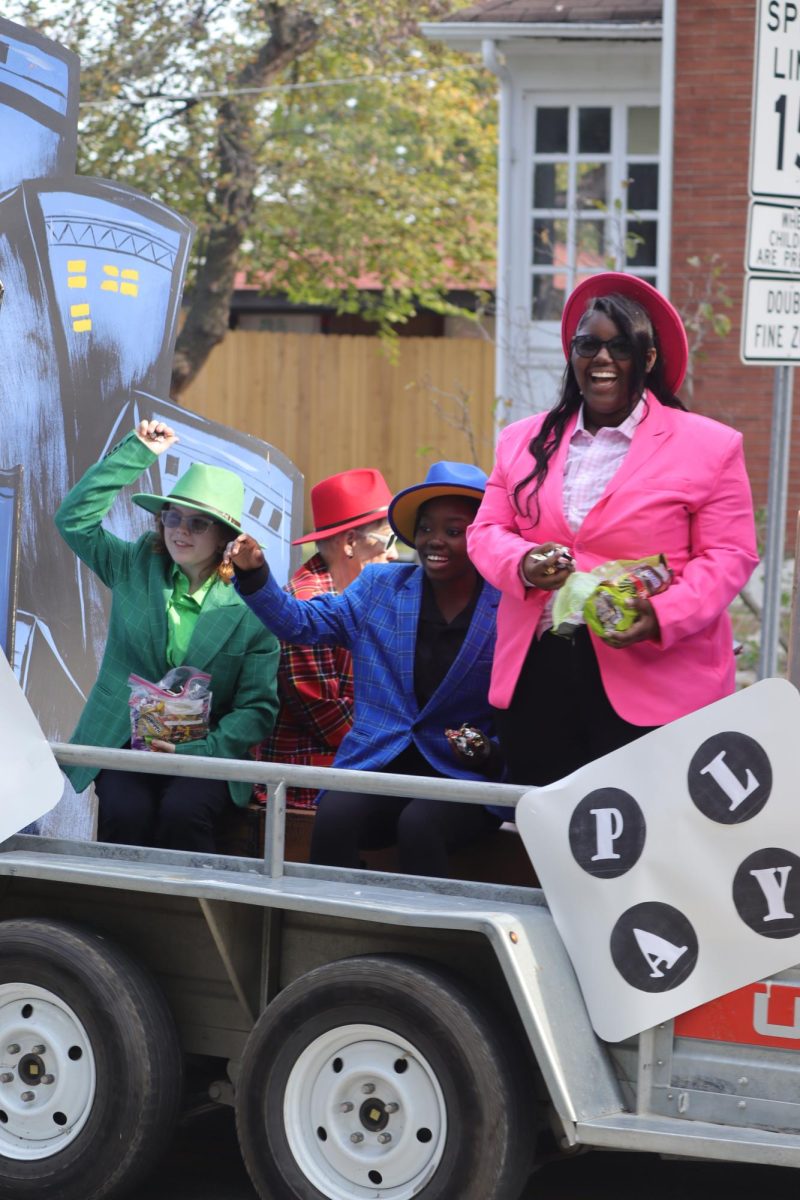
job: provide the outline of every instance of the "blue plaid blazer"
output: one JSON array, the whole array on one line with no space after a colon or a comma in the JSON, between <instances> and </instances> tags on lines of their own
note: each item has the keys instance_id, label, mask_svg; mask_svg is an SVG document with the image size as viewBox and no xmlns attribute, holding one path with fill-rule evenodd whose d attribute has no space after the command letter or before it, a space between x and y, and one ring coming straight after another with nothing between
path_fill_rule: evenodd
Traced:
<instances>
[{"instance_id":1,"label":"blue plaid blazer","mask_svg":"<svg viewBox=\"0 0 800 1200\"><path fill-rule=\"evenodd\" d=\"M448 674L421 711L414 690L415 641L422 594L422 568L408 564L369 565L341 595L327 593L302 602L284 593L271 576L260 590L242 598L265 625L286 642L345 645L353 655L355 723L340 745L334 764L341 768L379 770L413 741L429 763L445 776L485 781L485 777L462 767L452 754L442 732L466 721L490 732L493 724L487 696L495 641L495 619L500 593L485 581L463 644Z\"/></svg>"}]
</instances>

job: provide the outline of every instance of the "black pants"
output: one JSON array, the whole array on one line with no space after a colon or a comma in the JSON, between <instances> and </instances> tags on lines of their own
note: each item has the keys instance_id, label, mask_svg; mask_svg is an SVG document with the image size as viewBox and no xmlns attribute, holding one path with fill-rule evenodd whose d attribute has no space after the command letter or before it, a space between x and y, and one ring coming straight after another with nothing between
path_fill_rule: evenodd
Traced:
<instances>
[{"instance_id":1,"label":"black pants","mask_svg":"<svg viewBox=\"0 0 800 1200\"><path fill-rule=\"evenodd\" d=\"M525 661L509 709L495 709L495 722L512 783L544 786L652 731L653 727L630 724L622 719L612 707L604 690L595 653L586 626L581 626L573 639L561 638L548 631L539 639L534 639Z\"/></svg>"},{"instance_id":2,"label":"black pants","mask_svg":"<svg viewBox=\"0 0 800 1200\"><path fill-rule=\"evenodd\" d=\"M413 799L329 791L320 799L312 836L310 858L311 863L348 867L359 867L359 850L378 849L397 844L398 869L407 874L448 877L448 852L465 846L500 827L501 819L481 806L420 799Z\"/></svg>"},{"instance_id":3,"label":"black pants","mask_svg":"<svg viewBox=\"0 0 800 1200\"><path fill-rule=\"evenodd\" d=\"M225 781L174 777L107 770L102 770L94 781L99 803L98 839L105 842L207 852L215 852L215 824L230 800L228 785Z\"/></svg>"}]
</instances>

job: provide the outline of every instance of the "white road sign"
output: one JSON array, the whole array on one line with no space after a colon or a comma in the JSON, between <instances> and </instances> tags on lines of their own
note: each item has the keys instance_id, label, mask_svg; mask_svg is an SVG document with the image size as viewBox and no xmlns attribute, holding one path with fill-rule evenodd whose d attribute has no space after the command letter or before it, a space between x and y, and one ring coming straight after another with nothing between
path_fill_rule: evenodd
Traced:
<instances>
[{"instance_id":1,"label":"white road sign","mask_svg":"<svg viewBox=\"0 0 800 1200\"><path fill-rule=\"evenodd\" d=\"M752 110L750 191L757 196L800 198L800 0L759 0L756 56Z\"/></svg>"},{"instance_id":2,"label":"white road sign","mask_svg":"<svg viewBox=\"0 0 800 1200\"><path fill-rule=\"evenodd\" d=\"M800 207L762 202L752 202L749 215L746 266L748 270L773 274L777 272L800 276Z\"/></svg>"},{"instance_id":3,"label":"white road sign","mask_svg":"<svg viewBox=\"0 0 800 1200\"><path fill-rule=\"evenodd\" d=\"M800 362L800 280L777 277L748 276L746 280L743 314L741 356L745 363L789 363Z\"/></svg>"}]
</instances>

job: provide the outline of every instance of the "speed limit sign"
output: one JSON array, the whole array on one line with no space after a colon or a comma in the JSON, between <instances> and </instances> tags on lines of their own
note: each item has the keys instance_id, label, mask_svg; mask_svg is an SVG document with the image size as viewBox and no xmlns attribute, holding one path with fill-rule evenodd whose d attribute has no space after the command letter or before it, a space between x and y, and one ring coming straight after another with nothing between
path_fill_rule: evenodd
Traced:
<instances>
[{"instance_id":1,"label":"speed limit sign","mask_svg":"<svg viewBox=\"0 0 800 1200\"><path fill-rule=\"evenodd\" d=\"M750 190L753 195L790 198L800 198L800 0L759 0L756 58L752 112Z\"/></svg>"}]
</instances>

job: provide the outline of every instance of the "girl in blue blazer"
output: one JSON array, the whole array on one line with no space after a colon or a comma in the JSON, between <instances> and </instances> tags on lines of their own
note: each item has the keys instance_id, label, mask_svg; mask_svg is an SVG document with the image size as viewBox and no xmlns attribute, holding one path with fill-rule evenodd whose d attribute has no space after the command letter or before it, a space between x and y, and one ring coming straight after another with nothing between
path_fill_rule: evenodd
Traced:
<instances>
[{"instance_id":1,"label":"girl in blue blazer","mask_svg":"<svg viewBox=\"0 0 800 1200\"><path fill-rule=\"evenodd\" d=\"M492 726L487 694L494 647L498 592L480 577L466 554L466 532L485 490L486 476L478 467L445 461L432 466L424 482L394 496L388 518L397 536L417 550L421 565L403 564L370 565L341 595L325 594L303 602L286 595L272 578L259 545L247 535L239 536L227 552L236 572L236 585L245 602L264 624L286 642L345 645L353 654L355 719L352 729L340 745L335 767L480 780L501 774L497 752L487 735L479 740L477 755L467 756L446 733L467 724L487 733ZM501 816L481 806L330 791L320 795L311 848L311 862L357 868L360 851L397 844L398 867L406 873L447 876L448 852L476 840L500 826Z\"/></svg>"}]
</instances>

